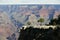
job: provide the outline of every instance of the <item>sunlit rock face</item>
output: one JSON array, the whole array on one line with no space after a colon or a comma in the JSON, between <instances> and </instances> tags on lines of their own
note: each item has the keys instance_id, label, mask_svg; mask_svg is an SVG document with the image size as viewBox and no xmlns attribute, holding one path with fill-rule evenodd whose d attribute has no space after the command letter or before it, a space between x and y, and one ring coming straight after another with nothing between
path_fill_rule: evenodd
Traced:
<instances>
[{"instance_id":1,"label":"sunlit rock face","mask_svg":"<svg viewBox=\"0 0 60 40\"><path fill-rule=\"evenodd\" d=\"M0 40L3 39L1 40L5 40L7 36L8 37L10 35L12 35L16 30L17 29L14 25L9 18L9 16L5 13L7 12L0 12L0 38L1 36Z\"/></svg>"},{"instance_id":2,"label":"sunlit rock face","mask_svg":"<svg viewBox=\"0 0 60 40\"><path fill-rule=\"evenodd\" d=\"M44 17L49 18L48 14L49 16L49 10L45 7L47 6L42 6L41 10L39 10L39 13L41 18L46 18Z\"/></svg>"},{"instance_id":3,"label":"sunlit rock face","mask_svg":"<svg viewBox=\"0 0 60 40\"><path fill-rule=\"evenodd\" d=\"M37 17L33 14L32 13L29 17L28 22L31 22L32 27L33 25L37 25Z\"/></svg>"}]
</instances>

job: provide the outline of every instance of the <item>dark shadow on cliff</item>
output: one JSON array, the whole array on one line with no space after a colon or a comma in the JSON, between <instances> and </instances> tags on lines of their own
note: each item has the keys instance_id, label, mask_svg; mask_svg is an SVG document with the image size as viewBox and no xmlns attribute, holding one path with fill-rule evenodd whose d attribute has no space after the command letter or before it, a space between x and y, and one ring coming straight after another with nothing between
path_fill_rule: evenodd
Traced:
<instances>
[{"instance_id":1,"label":"dark shadow on cliff","mask_svg":"<svg viewBox=\"0 0 60 40\"><path fill-rule=\"evenodd\" d=\"M50 27L49 29L45 29L41 28L41 29L29 27L29 28L24 29L26 30L22 29L21 28L20 34L18 40L60 40L60 27L55 28L54 30Z\"/></svg>"}]
</instances>

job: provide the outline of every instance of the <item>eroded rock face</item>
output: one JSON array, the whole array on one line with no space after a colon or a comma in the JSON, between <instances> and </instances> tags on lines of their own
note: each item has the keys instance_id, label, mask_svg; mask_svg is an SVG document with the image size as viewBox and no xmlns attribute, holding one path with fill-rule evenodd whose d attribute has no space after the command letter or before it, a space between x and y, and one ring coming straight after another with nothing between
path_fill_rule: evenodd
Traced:
<instances>
[{"instance_id":1,"label":"eroded rock face","mask_svg":"<svg viewBox=\"0 0 60 40\"><path fill-rule=\"evenodd\" d=\"M0 34L1 36L0 37L2 37L2 40L4 39L5 40L7 36L8 37L9 35L12 35L15 32L17 28L14 26L14 24L11 22L11 20L9 19L8 15L5 12L2 12L0 13ZM1 40L1 38L0 39Z\"/></svg>"},{"instance_id":2,"label":"eroded rock face","mask_svg":"<svg viewBox=\"0 0 60 40\"><path fill-rule=\"evenodd\" d=\"M25 24L28 21L32 22L33 25L36 25L37 24L37 21L40 17L43 17L45 20L47 20L45 23L47 22L48 23L49 23L48 19L51 19L51 18L57 18L57 16L60 14L60 6L58 6L58 8L56 7L57 5L55 6L54 5L51 6L51 5L47 7L47 5L30 5L30 6L29 5L4 5L2 6L2 5L0 5L0 34L1 35L0 38L3 37L4 40L5 40L6 37L12 34L16 31L16 27L15 26L16 25L20 27L22 27L20 26L21 24ZM10 17L12 16L14 18L14 20L12 19L10 20L7 14L9 14ZM14 25L13 23L17 23ZM11 21L13 21L13 23ZM18 21L18 22L15 22ZM3 11L1 12L1 11ZM36 15L38 15L36 16ZM37 17L37 16L39 16ZM14 21L14 20L16 20ZM56 10L57 9L57 10ZM48 22L47 21L48 21ZM33 24L34 23L34 24Z\"/></svg>"}]
</instances>

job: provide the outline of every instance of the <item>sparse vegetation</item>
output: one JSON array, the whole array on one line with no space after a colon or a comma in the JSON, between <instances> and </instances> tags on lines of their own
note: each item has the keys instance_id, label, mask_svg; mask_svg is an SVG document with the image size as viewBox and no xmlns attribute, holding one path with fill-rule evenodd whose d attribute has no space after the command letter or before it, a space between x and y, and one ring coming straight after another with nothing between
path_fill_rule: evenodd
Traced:
<instances>
[{"instance_id":1,"label":"sparse vegetation","mask_svg":"<svg viewBox=\"0 0 60 40\"><path fill-rule=\"evenodd\" d=\"M32 24L30 23L32 22L27 22L28 25Z\"/></svg>"},{"instance_id":2,"label":"sparse vegetation","mask_svg":"<svg viewBox=\"0 0 60 40\"><path fill-rule=\"evenodd\" d=\"M40 24L43 25L41 24L45 21L43 20L45 19L41 18L37 21L42 23Z\"/></svg>"}]
</instances>

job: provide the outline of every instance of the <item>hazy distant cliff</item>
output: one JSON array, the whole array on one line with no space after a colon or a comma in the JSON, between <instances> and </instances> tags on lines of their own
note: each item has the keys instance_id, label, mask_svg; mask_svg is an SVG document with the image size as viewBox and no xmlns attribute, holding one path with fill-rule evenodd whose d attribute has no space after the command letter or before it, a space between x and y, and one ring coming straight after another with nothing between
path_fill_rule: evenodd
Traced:
<instances>
[{"instance_id":1,"label":"hazy distant cliff","mask_svg":"<svg viewBox=\"0 0 60 40\"><path fill-rule=\"evenodd\" d=\"M0 40L2 39L3 40L7 39L5 38L8 37L10 35L12 35L17 29L11 21L8 16L5 12L0 12L0 38L1 36Z\"/></svg>"},{"instance_id":2,"label":"hazy distant cliff","mask_svg":"<svg viewBox=\"0 0 60 40\"><path fill-rule=\"evenodd\" d=\"M11 11L13 12L10 14L14 15L11 17L14 17L14 19L23 24L24 24L29 20L31 20L32 22L32 18L30 19L29 17L33 16L34 14L35 15L34 19L36 16L36 20L40 18L44 18L45 19L45 23L51 19L54 18L58 18L56 17L60 14L59 10L60 12L60 7L56 7L59 5L56 6L56 5L51 6L53 5L22 5L18 6L13 6ZM33 14L33 15L32 15L32 14Z\"/></svg>"}]
</instances>

